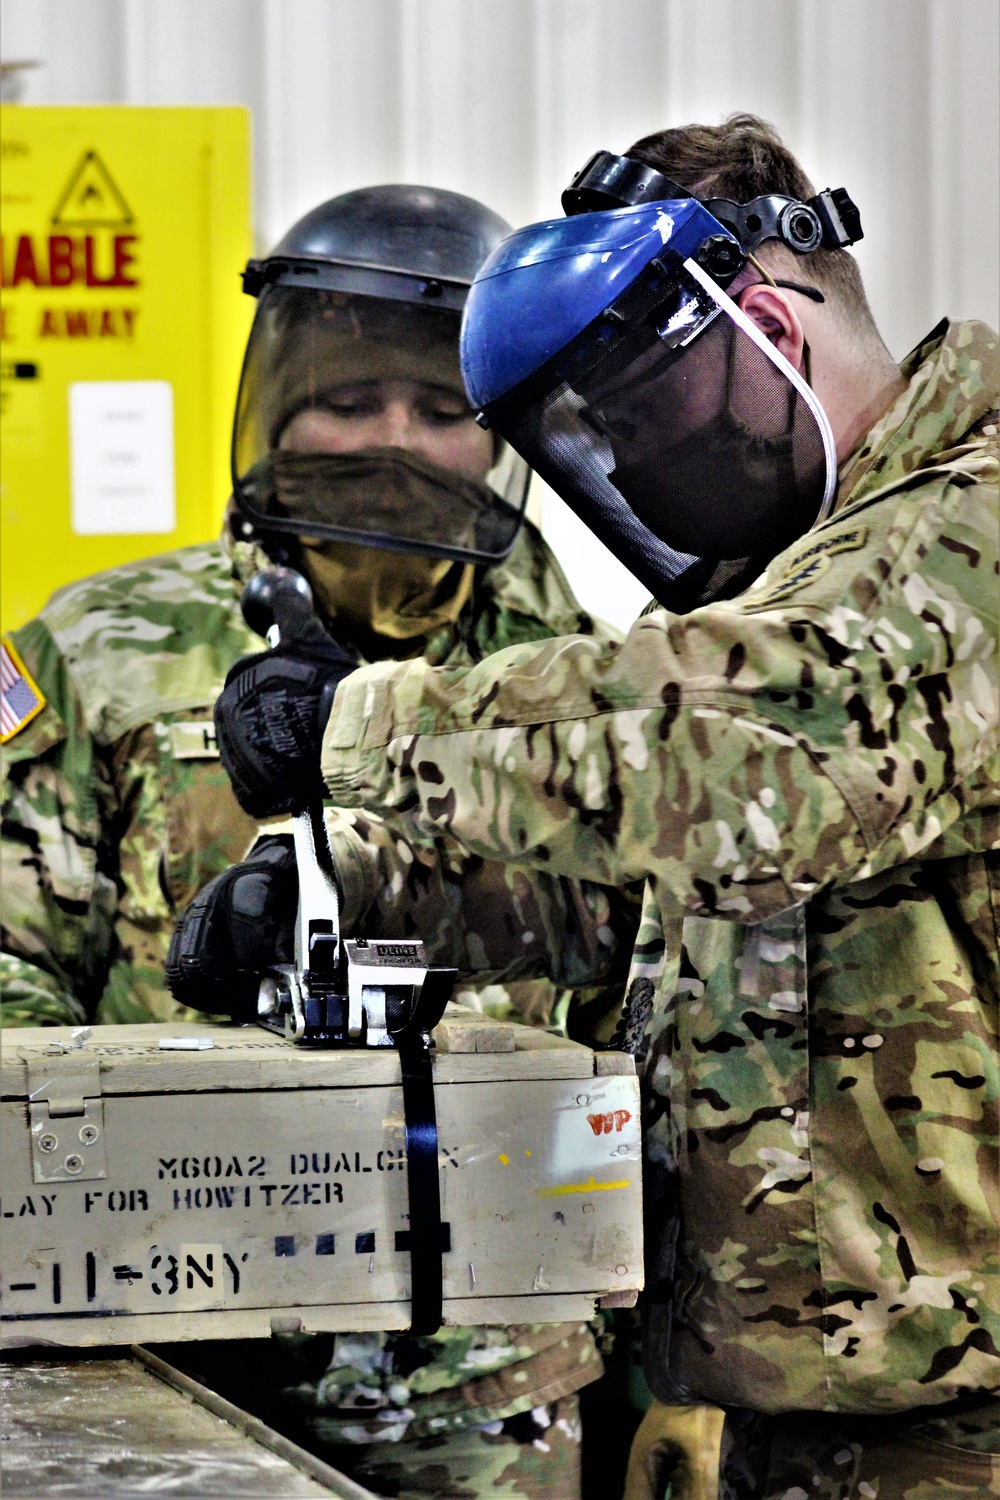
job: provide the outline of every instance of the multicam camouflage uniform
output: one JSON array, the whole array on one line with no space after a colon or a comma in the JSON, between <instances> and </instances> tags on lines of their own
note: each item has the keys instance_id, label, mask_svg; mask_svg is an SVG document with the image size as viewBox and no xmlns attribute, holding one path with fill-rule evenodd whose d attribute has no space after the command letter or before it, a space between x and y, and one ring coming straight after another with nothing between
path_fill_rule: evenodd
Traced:
<instances>
[{"instance_id":1,"label":"multicam camouflage uniform","mask_svg":"<svg viewBox=\"0 0 1000 1500\"><path fill-rule=\"evenodd\" d=\"M941 325L902 367L909 386L844 464L834 515L776 559L746 594L679 617L653 608L618 648L582 638L513 649L474 668L435 672L420 664L368 667L342 684L324 740L324 775L335 802L376 808L418 850L432 842L608 886L647 881L629 992L630 1024L646 1026L650 1382L662 1400L711 1400L764 1412L896 1414L934 1407L941 1423L929 1437L974 1447L949 1403L982 1401L1000 1377L995 1056L1000 811L995 670L997 597L997 336L978 323Z\"/></svg>"},{"instance_id":2,"label":"multicam camouflage uniform","mask_svg":"<svg viewBox=\"0 0 1000 1500\"><path fill-rule=\"evenodd\" d=\"M429 1497L515 1497L519 1500L578 1500L580 1489L580 1430L578 1389L599 1374L590 1325L563 1325L445 1329L434 1340L350 1334L333 1336L329 1368L317 1375L312 1344L324 1341L290 1334L282 1339L284 1363L266 1393L267 1409L322 1453L332 1444L332 1461L378 1494Z\"/></svg>"},{"instance_id":3,"label":"multicam camouflage uniform","mask_svg":"<svg viewBox=\"0 0 1000 1500\"><path fill-rule=\"evenodd\" d=\"M239 608L240 587L267 560L254 547L226 540L123 566L60 590L38 618L13 634L16 649L47 699L46 708L3 747L3 1025L172 1020L184 1014L166 990L162 968L174 919L204 884L247 852L258 826L239 809L218 758L211 710L227 671L241 655L262 649L262 641L245 626ZM608 631L579 609L553 556L533 527L526 524L507 564L485 572L458 623L433 635L424 653L430 662L464 666L512 643L581 630L603 640ZM464 987L543 1026L574 977L499 989L495 981L551 971L538 943L523 943L523 932L496 934L483 906L481 941L469 934L459 955ZM508 876L499 865L482 879L501 892ZM447 929L435 934L436 953L446 952ZM569 882L562 882L568 904L576 899Z\"/></svg>"},{"instance_id":4,"label":"multicam camouflage uniform","mask_svg":"<svg viewBox=\"0 0 1000 1500\"><path fill-rule=\"evenodd\" d=\"M240 656L263 648L239 614L240 587L267 560L250 545L225 543L191 547L114 570L61 590L38 618L14 634L15 648L48 703L3 749L3 1023L24 1025L165 1020L195 1015L177 1006L164 986L162 968L174 919L206 882L245 854L258 830L234 799L215 747L211 709L229 668ZM433 1340L407 1341L405 1358L420 1365L402 1404L401 1341L389 1335L354 1336L335 1347L325 1384L301 1393L310 1406L349 1408L343 1441L400 1440L410 1428L439 1449L441 1432L485 1425L492 1465L503 1447L505 1469L522 1453L494 1425L569 1396L600 1374L601 1364L590 1329L560 1325L544 1328L447 1330ZM528 926L497 927L496 910L509 882L503 866L482 867L481 904L466 920L460 946L449 935L457 891L448 886L431 934L435 953L463 968L462 994L499 1013L519 1012L533 1024L548 1025L580 974L614 981L615 943L577 958L572 930L583 902L572 882L544 878L543 907L567 929L566 963L554 972L541 942L559 945L558 932L525 941ZM607 639L606 631L579 609L557 564L534 527L526 524L507 563L482 575L457 627L443 629L427 643L427 660L466 667L503 646L581 630ZM572 1484L574 1446L559 1427L549 1466ZM615 929L628 932L627 901L608 891L590 902L619 904ZM386 1396L375 1395L359 1361L380 1371ZM535 909L529 893L515 895L527 919ZM542 1452L528 1443L528 1467L538 1470ZM625 968L609 988L619 1008ZM385 832L373 825L371 861ZM599 984L589 1008L607 1006ZM616 951L626 967L630 935ZM337 1417L330 1414L325 1437L333 1439Z\"/></svg>"},{"instance_id":5,"label":"multicam camouflage uniform","mask_svg":"<svg viewBox=\"0 0 1000 1500\"><path fill-rule=\"evenodd\" d=\"M841 1417L799 1412L778 1417L749 1412L730 1413L724 1432L719 1493L722 1499L799 1500L804 1496L818 1500L982 1500L1000 1495L1000 1460L997 1456L997 1412L992 1403L962 1412L951 1409L936 1419L933 1408L921 1418Z\"/></svg>"}]
</instances>

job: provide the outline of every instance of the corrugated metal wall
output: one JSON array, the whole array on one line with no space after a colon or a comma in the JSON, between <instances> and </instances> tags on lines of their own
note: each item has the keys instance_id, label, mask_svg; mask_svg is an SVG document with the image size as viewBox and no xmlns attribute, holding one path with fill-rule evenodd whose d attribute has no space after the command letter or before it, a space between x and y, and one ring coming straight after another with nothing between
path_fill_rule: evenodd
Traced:
<instances>
[{"instance_id":1,"label":"corrugated metal wall","mask_svg":"<svg viewBox=\"0 0 1000 1500\"><path fill-rule=\"evenodd\" d=\"M1 0L3 56L37 57L46 64L28 77L26 102L247 103L255 111L258 229L264 245L321 198L372 181L423 180L480 196L517 223L558 211L558 193L573 170L598 146L622 150L640 133L691 118L717 118L736 107L757 110L778 124L820 186L847 184L866 215L867 239L857 251L893 352L904 353L942 312L998 318L998 68L1000 9L995 0Z\"/></svg>"}]
</instances>

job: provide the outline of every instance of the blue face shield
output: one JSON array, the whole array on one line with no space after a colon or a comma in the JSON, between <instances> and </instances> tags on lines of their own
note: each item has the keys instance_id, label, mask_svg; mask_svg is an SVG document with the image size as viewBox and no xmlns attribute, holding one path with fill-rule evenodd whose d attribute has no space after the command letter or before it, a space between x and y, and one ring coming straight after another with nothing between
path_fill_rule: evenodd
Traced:
<instances>
[{"instance_id":1,"label":"blue face shield","mask_svg":"<svg viewBox=\"0 0 1000 1500\"><path fill-rule=\"evenodd\" d=\"M585 214L519 231L495 252L472 288L463 324L462 367L471 398L490 422L663 604L679 612L744 589L772 557L828 514L837 476L833 440L825 414L806 382L742 313L713 274L743 265L738 244L701 204L689 199Z\"/></svg>"}]
</instances>

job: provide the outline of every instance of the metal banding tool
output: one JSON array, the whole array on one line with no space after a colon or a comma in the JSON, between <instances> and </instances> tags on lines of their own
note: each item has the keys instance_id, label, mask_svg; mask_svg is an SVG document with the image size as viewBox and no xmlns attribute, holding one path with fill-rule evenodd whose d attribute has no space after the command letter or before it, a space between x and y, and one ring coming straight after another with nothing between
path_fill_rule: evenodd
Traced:
<instances>
[{"instance_id":1,"label":"metal banding tool","mask_svg":"<svg viewBox=\"0 0 1000 1500\"><path fill-rule=\"evenodd\" d=\"M395 1047L400 1057L406 1142L411 1278L411 1334L428 1334L440 1327L442 1315L442 1258L447 1234L441 1220L437 1127L432 1074L430 1031L442 1017L457 971L428 965L422 942L415 940L341 938L339 894L319 796L291 819L300 898L295 921L294 964L274 966L261 980L258 1022L301 1045L319 1047ZM295 640L321 643L327 636L313 609L312 595L306 578L291 568L272 568L254 576L244 590L240 603L246 624L273 646Z\"/></svg>"}]
</instances>

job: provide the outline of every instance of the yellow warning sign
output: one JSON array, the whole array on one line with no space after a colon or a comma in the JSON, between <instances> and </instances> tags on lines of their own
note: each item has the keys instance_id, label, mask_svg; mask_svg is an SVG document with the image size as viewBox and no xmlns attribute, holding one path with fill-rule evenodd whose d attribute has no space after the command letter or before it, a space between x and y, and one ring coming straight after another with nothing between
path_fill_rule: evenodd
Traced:
<instances>
[{"instance_id":1,"label":"yellow warning sign","mask_svg":"<svg viewBox=\"0 0 1000 1500\"><path fill-rule=\"evenodd\" d=\"M130 226L133 222L133 216L123 196L96 150L87 150L74 170L53 212L51 221L54 226L91 227Z\"/></svg>"},{"instance_id":2,"label":"yellow warning sign","mask_svg":"<svg viewBox=\"0 0 1000 1500\"><path fill-rule=\"evenodd\" d=\"M242 294L239 275L250 252L249 113L239 108L37 107L4 105L0 112L0 156L3 178L0 274L0 447L2 454L0 589L3 630L15 629L37 613L55 588L106 568L218 535L230 488L228 453L239 370L254 304Z\"/></svg>"}]
</instances>

